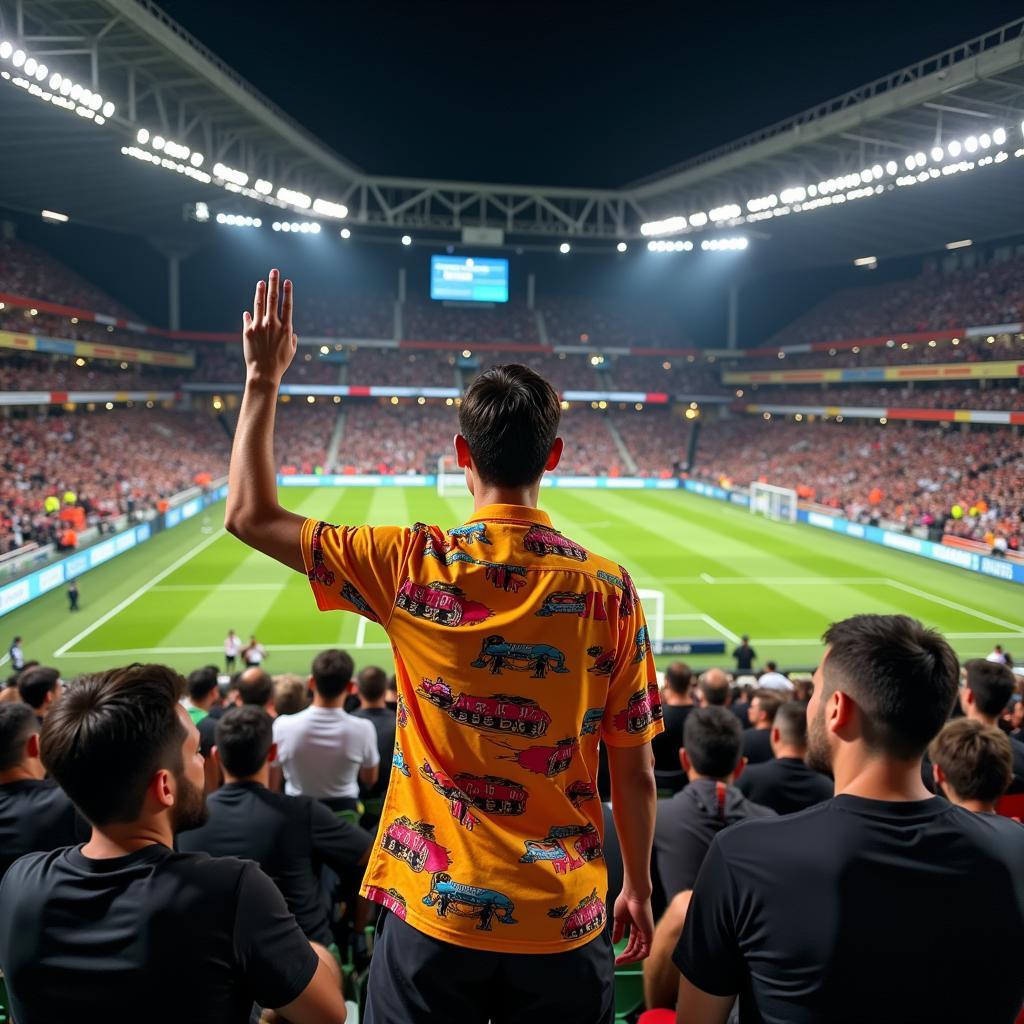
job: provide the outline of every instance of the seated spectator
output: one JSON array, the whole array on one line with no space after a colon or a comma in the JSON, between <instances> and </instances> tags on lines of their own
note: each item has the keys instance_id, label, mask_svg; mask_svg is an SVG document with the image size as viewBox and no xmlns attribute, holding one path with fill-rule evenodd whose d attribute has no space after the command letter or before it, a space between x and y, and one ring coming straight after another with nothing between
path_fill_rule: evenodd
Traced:
<instances>
[{"instance_id":1,"label":"seated spectator","mask_svg":"<svg viewBox=\"0 0 1024 1024\"><path fill-rule=\"evenodd\" d=\"M1005 665L981 659L974 659L963 665L963 682L959 691L959 703L964 715L969 719L977 721L984 725L998 728L999 719L1015 691L1015 680L1012 670ZM1013 777L1007 792L1012 794L1024 792L1024 743L1010 736L1013 765Z\"/></svg>"},{"instance_id":2,"label":"seated spectator","mask_svg":"<svg viewBox=\"0 0 1024 1024\"><path fill-rule=\"evenodd\" d=\"M806 705L792 700L781 705L776 712L770 733L773 758L761 764L748 765L737 783L739 790L749 799L782 815L796 812L831 798L835 789L832 780L806 766L807 744L807 728Z\"/></svg>"},{"instance_id":3,"label":"seated spectator","mask_svg":"<svg viewBox=\"0 0 1024 1024\"><path fill-rule=\"evenodd\" d=\"M260 667L253 665L242 671L233 682L232 686L235 696L235 703L239 706L254 706L262 708L273 718L275 714L274 707L274 687L272 677Z\"/></svg>"},{"instance_id":4,"label":"seated spectator","mask_svg":"<svg viewBox=\"0 0 1024 1024\"><path fill-rule=\"evenodd\" d=\"M284 674L273 677L273 699L276 716L295 714L305 709L309 704L309 687L306 678L296 674Z\"/></svg>"},{"instance_id":5,"label":"seated spectator","mask_svg":"<svg viewBox=\"0 0 1024 1024\"><path fill-rule=\"evenodd\" d=\"M192 671L187 678L187 695L184 705L193 723L197 725L208 716L213 706L220 702L220 693L218 685L219 670L213 665ZM204 757L208 757L208 751L200 749Z\"/></svg>"},{"instance_id":6,"label":"seated spectator","mask_svg":"<svg viewBox=\"0 0 1024 1024\"><path fill-rule=\"evenodd\" d=\"M255 863L173 851L174 836L204 822L203 774L197 729L179 703L184 681L170 669L152 665L135 665L79 679L48 716L41 741L41 761L93 827L86 845L25 856L9 869L0 890L0 955L14 1017L28 1024L37 1021L101 1020L108 1023L249 1022L254 1002L294 1021L343 1022L346 1014L338 969L331 955L306 941L277 888Z\"/></svg>"},{"instance_id":7,"label":"seated spectator","mask_svg":"<svg viewBox=\"0 0 1024 1024\"><path fill-rule=\"evenodd\" d=\"M692 692L694 683L693 671L684 663L676 661L665 670L662 697L665 731L653 739L652 746L655 762L655 777L659 790L666 789L676 793L686 785L686 773L680 768L679 752L683 745L683 729L688 716L694 708Z\"/></svg>"},{"instance_id":8,"label":"seated spectator","mask_svg":"<svg viewBox=\"0 0 1024 1024\"><path fill-rule=\"evenodd\" d=\"M377 734L371 722L357 718L345 711L343 705L354 667L351 657L345 651L330 649L317 654L312 666L313 704L301 712L275 719L273 734L288 796L307 795L324 801L333 811L356 810L359 805L359 785L372 786L378 780L380 759L377 743Z\"/></svg>"},{"instance_id":9,"label":"seated spectator","mask_svg":"<svg viewBox=\"0 0 1024 1024\"><path fill-rule=\"evenodd\" d=\"M744 733L742 749L744 757L749 764L759 764L770 760L773 756L771 741L772 727L777 712L783 701L778 691L759 688L754 694L749 704L748 719L751 727Z\"/></svg>"},{"instance_id":10,"label":"seated spectator","mask_svg":"<svg viewBox=\"0 0 1024 1024\"><path fill-rule=\"evenodd\" d=\"M948 722L929 747L936 788L952 803L974 813L992 814L996 812L996 805L1010 784L1013 774L1013 758L1010 739L1000 729L984 725L979 721L963 718Z\"/></svg>"},{"instance_id":11,"label":"seated spectator","mask_svg":"<svg viewBox=\"0 0 1024 1024\"><path fill-rule=\"evenodd\" d=\"M23 670L18 676L18 687L21 699L33 709L41 725L60 693L60 676L57 669L41 666L37 666Z\"/></svg>"},{"instance_id":12,"label":"seated spectator","mask_svg":"<svg viewBox=\"0 0 1024 1024\"><path fill-rule=\"evenodd\" d=\"M684 746L679 752L679 760L688 777L689 784L672 798L658 801L654 843L655 863L666 901L671 901L677 893L692 888L709 847L717 834L731 824L751 817L774 816L774 812L749 802L733 784L745 765L741 752L742 731L735 717L723 707L709 707L693 711L688 717L684 732Z\"/></svg>"},{"instance_id":13,"label":"seated spectator","mask_svg":"<svg viewBox=\"0 0 1024 1024\"><path fill-rule=\"evenodd\" d=\"M383 669L375 666L367 666L358 673L357 680L359 708L352 712L353 717L369 721L375 729L380 762L384 767L373 784L360 786L360 795L365 799L378 803L383 801L389 785L391 762L396 753L396 713L387 707L386 701L387 685L387 676ZM375 827L380 811L364 815L364 824L368 827Z\"/></svg>"},{"instance_id":14,"label":"seated spectator","mask_svg":"<svg viewBox=\"0 0 1024 1024\"><path fill-rule=\"evenodd\" d=\"M343 877L368 858L372 838L360 828L338 819L327 807L312 798L273 793L268 789L269 765L275 755L272 720L260 708L245 706L229 710L218 722L214 756L220 763L226 783L207 799L209 818L205 824L178 837L178 849L184 852L203 852L215 857L233 856L256 861L280 890L304 934L310 940L328 946L333 940L318 875L324 864Z\"/></svg>"},{"instance_id":15,"label":"seated spectator","mask_svg":"<svg viewBox=\"0 0 1024 1024\"><path fill-rule=\"evenodd\" d=\"M1020 900L1024 829L1008 818L967 814L928 794L919 777L922 753L941 727L956 697L958 662L944 638L906 616L859 615L830 626L809 709L809 766L834 772L836 798L799 814L748 822L720 833L713 841L694 889L674 959L681 972L678 1019L696 1024L727 1021L737 995L742 992L744 1019L785 1021L789 1024L861 1024L866 1021L1012 1021L1024 1001L1024 977L1019 968L1019 952L1024 942L1024 906ZM960 943L956 971L936 980L935 965L944 962L950 935L974 935L984 919L985 940Z\"/></svg>"},{"instance_id":16,"label":"seated spectator","mask_svg":"<svg viewBox=\"0 0 1024 1024\"><path fill-rule=\"evenodd\" d=\"M765 670L758 679L757 685L761 689L773 690L781 692L784 699L793 693L794 687L788 677L778 671L775 661L766 661Z\"/></svg>"},{"instance_id":17,"label":"seated spectator","mask_svg":"<svg viewBox=\"0 0 1024 1024\"><path fill-rule=\"evenodd\" d=\"M39 723L31 708L23 703L0 705L0 879L18 858L28 853L48 851L71 845L88 837L88 829L79 817L67 796L53 782L45 781L45 772L39 757Z\"/></svg>"},{"instance_id":18,"label":"seated spectator","mask_svg":"<svg viewBox=\"0 0 1024 1024\"><path fill-rule=\"evenodd\" d=\"M706 670L699 678L699 690L703 707L717 706L726 707L730 706L732 697L730 688L731 678L729 674L723 670L716 668Z\"/></svg>"}]
</instances>

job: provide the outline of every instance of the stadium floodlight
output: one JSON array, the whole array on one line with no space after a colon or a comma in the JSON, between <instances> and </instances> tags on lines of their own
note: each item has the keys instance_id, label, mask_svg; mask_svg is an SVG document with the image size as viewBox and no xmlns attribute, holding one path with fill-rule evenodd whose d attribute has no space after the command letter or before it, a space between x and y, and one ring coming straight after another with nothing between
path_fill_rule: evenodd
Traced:
<instances>
[{"instance_id":1,"label":"stadium floodlight","mask_svg":"<svg viewBox=\"0 0 1024 1024\"><path fill-rule=\"evenodd\" d=\"M737 237L714 239L706 239L701 241L701 249L704 251L737 251L746 249L749 243L746 237L741 236Z\"/></svg>"},{"instance_id":2,"label":"stadium floodlight","mask_svg":"<svg viewBox=\"0 0 1024 1024\"><path fill-rule=\"evenodd\" d=\"M895 160L891 160L887 162L885 168L887 174L892 175L896 174L898 170L898 165Z\"/></svg>"},{"instance_id":3,"label":"stadium floodlight","mask_svg":"<svg viewBox=\"0 0 1024 1024\"><path fill-rule=\"evenodd\" d=\"M274 231L289 233L320 234L321 226L318 222L279 222L275 221L271 226Z\"/></svg>"},{"instance_id":4,"label":"stadium floodlight","mask_svg":"<svg viewBox=\"0 0 1024 1024\"><path fill-rule=\"evenodd\" d=\"M195 203L194 211L194 215L197 222L207 222L210 217L210 211L207 203L199 201Z\"/></svg>"},{"instance_id":5,"label":"stadium floodlight","mask_svg":"<svg viewBox=\"0 0 1024 1024\"><path fill-rule=\"evenodd\" d=\"M1007 139L1007 135L1005 129L1001 127L998 127L992 131L992 140L995 145L1000 146L1004 145Z\"/></svg>"},{"instance_id":6,"label":"stadium floodlight","mask_svg":"<svg viewBox=\"0 0 1024 1024\"><path fill-rule=\"evenodd\" d=\"M642 235L646 236L666 234L677 232L684 229L687 224L687 219L683 216L675 216L660 220L648 222L641 224L640 230Z\"/></svg>"},{"instance_id":7,"label":"stadium floodlight","mask_svg":"<svg viewBox=\"0 0 1024 1024\"><path fill-rule=\"evenodd\" d=\"M65 223L69 221L69 216L66 214L46 209L41 210L41 217L46 220L62 223Z\"/></svg>"},{"instance_id":8,"label":"stadium floodlight","mask_svg":"<svg viewBox=\"0 0 1024 1024\"><path fill-rule=\"evenodd\" d=\"M343 204L330 201L321 198L317 198L312 202L313 211L322 215L342 219L348 216L348 208Z\"/></svg>"},{"instance_id":9,"label":"stadium floodlight","mask_svg":"<svg viewBox=\"0 0 1024 1024\"><path fill-rule=\"evenodd\" d=\"M244 187L247 183L249 179L248 175L243 172L230 167L219 162L214 165L213 171L214 177L227 181L239 187Z\"/></svg>"},{"instance_id":10,"label":"stadium floodlight","mask_svg":"<svg viewBox=\"0 0 1024 1024\"><path fill-rule=\"evenodd\" d=\"M311 197L301 192L283 187L277 189L277 198L283 202L304 209L308 209L312 203Z\"/></svg>"},{"instance_id":11,"label":"stadium floodlight","mask_svg":"<svg viewBox=\"0 0 1024 1024\"><path fill-rule=\"evenodd\" d=\"M413 240L411 236L406 234L401 237L401 244L406 247L411 246Z\"/></svg>"},{"instance_id":12,"label":"stadium floodlight","mask_svg":"<svg viewBox=\"0 0 1024 1024\"><path fill-rule=\"evenodd\" d=\"M21 68L25 63L27 59L27 56L23 50L18 49L14 51L12 58L12 63L15 68Z\"/></svg>"},{"instance_id":13,"label":"stadium floodlight","mask_svg":"<svg viewBox=\"0 0 1024 1024\"><path fill-rule=\"evenodd\" d=\"M706 225L708 221L708 215L703 212L698 212L690 215L689 220L690 225L694 227L702 227Z\"/></svg>"},{"instance_id":14,"label":"stadium floodlight","mask_svg":"<svg viewBox=\"0 0 1024 1024\"><path fill-rule=\"evenodd\" d=\"M621 241L617 243L616 248L617 252L621 253L625 253L628 248L627 242Z\"/></svg>"},{"instance_id":15,"label":"stadium floodlight","mask_svg":"<svg viewBox=\"0 0 1024 1024\"><path fill-rule=\"evenodd\" d=\"M247 215L218 213L216 216L216 223L237 227L261 227L262 221L258 218L254 218Z\"/></svg>"},{"instance_id":16,"label":"stadium floodlight","mask_svg":"<svg viewBox=\"0 0 1024 1024\"><path fill-rule=\"evenodd\" d=\"M32 78L35 75L38 64L35 58L29 57L25 60L24 67L24 74Z\"/></svg>"},{"instance_id":17,"label":"stadium floodlight","mask_svg":"<svg viewBox=\"0 0 1024 1024\"><path fill-rule=\"evenodd\" d=\"M13 45L7 40L2 40L0 43L0 59L7 60L12 56L14 49Z\"/></svg>"},{"instance_id":18,"label":"stadium floodlight","mask_svg":"<svg viewBox=\"0 0 1024 1024\"><path fill-rule=\"evenodd\" d=\"M871 256L855 258L853 264L858 267L873 268L877 266L877 257Z\"/></svg>"},{"instance_id":19,"label":"stadium floodlight","mask_svg":"<svg viewBox=\"0 0 1024 1024\"><path fill-rule=\"evenodd\" d=\"M936 145L930 150L931 159L936 162L940 161L944 158L945 152L942 146Z\"/></svg>"},{"instance_id":20,"label":"stadium floodlight","mask_svg":"<svg viewBox=\"0 0 1024 1024\"><path fill-rule=\"evenodd\" d=\"M950 157L955 158L959 156L962 151L962 147L959 141L953 140L947 144L946 151Z\"/></svg>"},{"instance_id":21,"label":"stadium floodlight","mask_svg":"<svg viewBox=\"0 0 1024 1024\"><path fill-rule=\"evenodd\" d=\"M163 151L166 141L162 136L157 135L152 138L151 142L152 148L158 151Z\"/></svg>"},{"instance_id":22,"label":"stadium floodlight","mask_svg":"<svg viewBox=\"0 0 1024 1024\"><path fill-rule=\"evenodd\" d=\"M992 137L987 133L982 133L978 139L980 146L984 149L990 148L992 144Z\"/></svg>"},{"instance_id":23,"label":"stadium floodlight","mask_svg":"<svg viewBox=\"0 0 1024 1024\"><path fill-rule=\"evenodd\" d=\"M254 185L255 191L264 196L268 195L273 191L273 187L272 183L264 179L257 179Z\"/></svg>"},{"instance_id":24,"label":"stadium floodlight","mask_svg":"<svg viewBox=\"0 0 1024 1024\"><path fill-rule=\"evenodd\" d=\"M562 254L567 254L571 251L571 247L570 243L566 242L562 242L559 246L559 252Z\"/></svg>"},{"instance_id":25,"label":"stadium floodlight","mask_svg":"<svg viewBox=\"0 0 1024 1024\"><path fill-rule=\"evenodd\" d=\"M964 239L946 243L945 247L948 251L971 246L974 242L970 239Z\"/></svg>"},{"instance_id":26,"label":"stadium floodlight","mask_svg":"<svg viewBox=\"0 0 1024 1024\"><path fill-rule=\"evenodd\" d=\"M979 145L977 137L972 135L967 137L964 141L964 149L969 153L975 153L978 149Z\"/></svg>"},{"instance_id":27,"label":"stadium floodlight","mask_svg":"<svg viewBox=\"0 0 1024 1024\"><path fill-rule=\"evenodd\" d=\"M806 197L806 189L802 187L792 187L782 190L780 197L782 203L787 205L793 203L802 202Z\"/></svg>"},{"instance_id":28,"label":"stadium floodlight","mask_svg":"<svg viewBox=\"0 0 1024 1024\"><path fill-rule=\"evenodd\" d=\"M203 163L205 159L203 154L199 152L192 152L192 153L189 159L193 167L200 167Z\"/></svg>"},{"instance_id":29,"label":"stadium floodlight","mask_svg":"<svg viewBox=\"0 0 1024 1024\"><path fill-rule=\"evenodd\" d=\"M351 232L349 228L345 227L340 230L339 234L342 239L349 239L351 236Z\"/></svg>"},{"instance_id":30,"label":"stadium floodlight","mask_svg":"<svg viewBox=\"0 0 1024 1024\"><path fill-rule=\"evenodd\" d=\"M741 216L741 208L735 204L727 204L710 210L708 216L712 222L718 222L727 221Z\"/></svg>"}]
</instances>

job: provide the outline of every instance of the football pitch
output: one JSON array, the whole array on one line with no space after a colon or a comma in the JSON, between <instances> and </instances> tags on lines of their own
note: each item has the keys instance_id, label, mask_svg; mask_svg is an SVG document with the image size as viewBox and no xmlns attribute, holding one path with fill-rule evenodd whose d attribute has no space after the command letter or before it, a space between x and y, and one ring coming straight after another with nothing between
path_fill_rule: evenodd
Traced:
<instances>
[{"instance_id":1,"label":"football pitch","mask_svg":"<svg viewBox=\"0 0 1024 1024\"><path fill-rule=\"evenodd\" d=\"M806 526L766 521L739 508L683 492L581 490L550 490L542 493L542 506L551 514L554 525L576 541L627 566L639 588L664 592L665 638L721 638L727 655L688 657L693 665L732 664L727 656L742 632L750 634L760 660L775 659L783 668L812 667L821 653L820 635L830 622L858 612L907 613L942 631L962 657L985 655L996 642L1024 657L1024 595L1019 587ZM346 612L318 614L305 578L249 550L222 529L223 505L214 505L201 515L80 578L81 610L70 614L63 589L55 591L2 619L3 649L14 634L23 635L26 656L57 666L65 677L138 660L161 661L184 671L209 663L222 664L223 637L231 627L244 639L253 633L268 650L267 670L306 672L315 652L336 645L351 650L358 666L378 663L390 670L393 656L382 628ZM469 518L472 504L467 494L444 498L425 488L283 488L282 501L297 513L343 524L403 524L426 520L449 528Z\"/></svg>"}]
</instances>

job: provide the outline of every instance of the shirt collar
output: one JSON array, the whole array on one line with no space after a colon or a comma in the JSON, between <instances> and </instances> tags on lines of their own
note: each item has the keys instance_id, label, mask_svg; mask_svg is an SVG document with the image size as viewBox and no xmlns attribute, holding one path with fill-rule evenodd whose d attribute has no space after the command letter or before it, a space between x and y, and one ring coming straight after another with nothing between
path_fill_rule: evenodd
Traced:
<instances>
[{"instance_id":1,"label":"shirt collar","mask_svg":"<svg viewBox=\"0 0 1024 1024\"><path fill-rule=\"evenodd\" d=\"M547 513L538 508L509 504L490 504L480 508L473 517L468 520L466 524L484 521L507 521L537 524L549 527L553 526Z\"/></svg>"}]
</instances>

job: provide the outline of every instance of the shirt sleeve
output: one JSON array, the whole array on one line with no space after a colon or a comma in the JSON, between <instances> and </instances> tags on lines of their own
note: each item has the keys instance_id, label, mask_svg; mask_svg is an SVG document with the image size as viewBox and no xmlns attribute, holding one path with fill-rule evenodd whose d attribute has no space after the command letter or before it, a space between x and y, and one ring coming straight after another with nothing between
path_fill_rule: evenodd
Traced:
<instances>
[{"instance_id":1,"label":"shirt sleeve","mask_svg":"<svg viewBox=\"0 0 1024 1024\"><path fill-rule=\"evenodd\" d=\"M336 527L321 521L307 519L303 524L301 542L305 568L320 611L337 610L354 611L370 620L384 624L389 621L397 592L402 582L412 531L398 527Z\"/></svg>"},{"instance_id":2,"label":"shirt sleeve","mask_svg":"<svg viewBox=\"0 0 1024 1024\"><path fill-rule=\"evenodd\" d=\"M709 849L697 878L682 932L673 955L673 962L690 983L705 992L717 996L733 996L738 994L743 984L746 968L736 933L736 902L733 883L725 857L716 838Z\"/></svg>"},{"instance_id":3,"label":"shirt sleeve","mask_svg":"<svg viewBox=\"0 0 1024 1024\"><path fill-rule=\"evenodd\" d=\"M609 691L602 723L602 740L610 746L639 746L650 741L664 730L662 708L655 664L646 620L635 587L624 572L627 589L615 625L616 630L615 655L611 673Z\"/></svg>"},{"instance_id":4,"label":"shirt sleeve","mask_svg":"<svg viewBox=\"0 0 1024 1024\"><path fill-rule=\"evenodd\" d=\"M361 828L338 818L332 811L319 801L311 800L311 832L314 855L320 863L325 864L340 875L354 867L372 843L372 836Z\"/></svg>"},{"instance_id":5,"label":"shirt sleeve","mask_svg":"<svg viewBox=\"0 0 1024 1024\"><path fill-rule=\"evenodd\" d=\"M246 862L239 882L234 935L234 945L239 968L255 1001L263 1008L277 1009L297 999L310 983L317 969L318 958L289 910L279 890L257 865Z\"/></svg>"}]
</instances>

